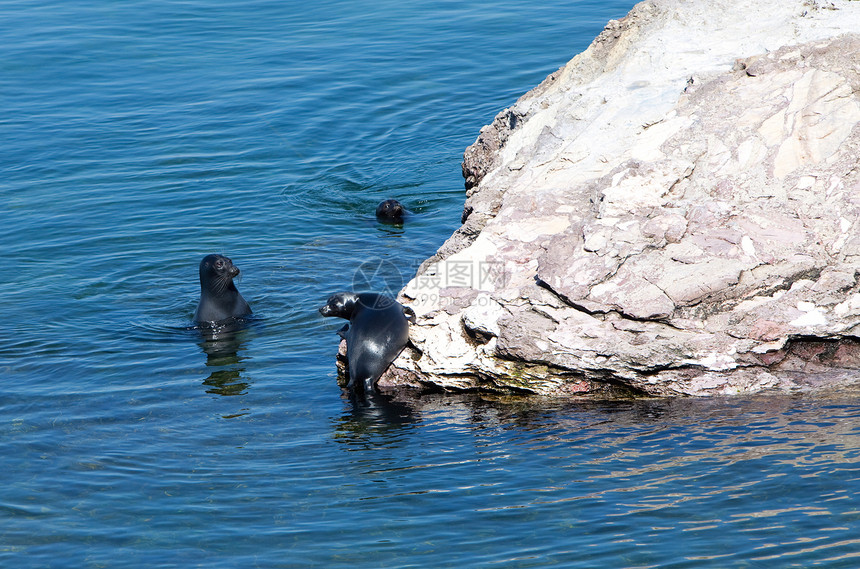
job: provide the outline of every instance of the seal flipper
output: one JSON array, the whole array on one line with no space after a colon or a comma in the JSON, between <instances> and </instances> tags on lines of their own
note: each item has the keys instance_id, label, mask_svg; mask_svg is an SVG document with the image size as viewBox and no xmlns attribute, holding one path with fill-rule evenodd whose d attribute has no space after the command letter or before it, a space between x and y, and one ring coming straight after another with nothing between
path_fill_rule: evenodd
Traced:
<instances>
[{"instance_id":1,"label":"seal flipper","mask_svg":"<svg viewBox=\"0 0 860 569\"><path fill-rule=\"evenodd\" d=\"M347 334L349 330L349 324L345 324L342 328L337 331L337 334L343 339L348 341Z\"/></svg>"}]
</instances>

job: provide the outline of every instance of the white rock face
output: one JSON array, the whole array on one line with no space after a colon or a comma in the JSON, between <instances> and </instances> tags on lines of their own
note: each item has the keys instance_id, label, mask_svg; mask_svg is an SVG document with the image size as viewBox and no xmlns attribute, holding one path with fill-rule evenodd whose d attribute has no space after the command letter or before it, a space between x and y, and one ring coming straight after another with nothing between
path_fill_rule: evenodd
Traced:
<instances>
[{"instance_id":1,"label":"white rock face","mask_svg":"<svg viewBox=\"0 0 860 569\"><path fill-rule=\"evenodd\" d=\"M417 313L410 334L414 348L403 352L379 384L428 383L451 389L504 389L549 394L597 393L616 388L655 395L751 392L768 388L790 389L858 381L860 373L860 285L856 276L860 253L860 1L765 0L761 2L656 0L639 3L623 21L611 21L589 48L497 116L466 152L463 169L468 190L463 225L405 288L399 299Z\"/></svg>"}]
</instances>

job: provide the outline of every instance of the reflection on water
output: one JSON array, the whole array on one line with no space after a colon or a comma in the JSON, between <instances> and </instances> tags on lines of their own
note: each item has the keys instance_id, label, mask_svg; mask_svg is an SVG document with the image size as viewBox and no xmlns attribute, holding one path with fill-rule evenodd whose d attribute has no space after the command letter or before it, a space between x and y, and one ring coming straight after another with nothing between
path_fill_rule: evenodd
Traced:
<instances>
[{"instance_id":1,"label":"reflection on water","mask_svg":"<svg viewBox=\"0 0 860 569\"><path fill-rule=\"evenodd\" d=\"M241 380L241 370L237 369L222 369L213 371L209 377L202 383L210 388L205 392L226 396L244 395L250 384ZM238 363L238 357L235 362Z\"/></svg>"},{"instance_id":2,"label":"reflection on water","mask_svg":"<svg viewBox=\"0 0 860 569\"><path fill-rule=\"evenodd\" d=\"M5 267L4 332L0 348L0 450L3 491L0 495L0 568L185 567L229 568L584 567L857 567L860 553L860 410L858 394L743 399L574 403L401 393L362 400L340 399L334 371L337 337L315 310L329 293L351 288L358 268L368 259L388 268L366 283L405 280L459 227L463 205L462 154L486 123L593 40L610 18L621 18L636 1L462 2L149 2L35 2L0 4L4 148L2 194ZM216 250L242 258L242 289L262 319L234 335L206 337L188 326L199 292L195 259ZM373 210L385 198L397 198L413 212L402 227L378 223Z\"/></svg>"},{"instance_id":3,"label":"reflection on water","mask_svg":"<svg viewBox=\"0 0 860 569\"><path fill-rule=\"evenodd\" d=\"M361 486L362 514L383 527L378 536L398 535L416 545L413 561L429 566L458 559L481 566L648 567L810 567L854 567L860 553L860 402L856 393L816 396L771 395L753 398L560 402L549 400L399 393L393 400L350 402L332 436L349 451L349 473L373 483ZM431 546L435 537L457 526L457 553ZM365 543L364 559L385 558L383 544ZM348 504L332 503L327 508L332 516ZM361 561L345 552L341 562ZM425 521L411 518L409 512L420 512Z\"/></svg>"},{"instance_id":4,"label":"reflection on water","mask_svg":"<svg viewBox=\"0 0 860 569\"><path fill-rule=\"evenodd\" d=\"M247 320L238 320L229 324L216 327L204 327L198 328L200 335L199 345L207 357L206 366L212 368L211 374L202 383L210 388L205 392L225 396L232 396L245 394L250 384L241 377L246 370L242 358L239 353L250 337L251 331Z\"/></svg>"},{"instance_id":5,"label":"reflection on water","mask_svg":"<svg viewBox=\"0 0 860 569\"><path fill-rule=\"evenodd\" d=\"M380 438L384 441L386 437L397 436L403 427L415 424L421 420L414 407L419 400L412 399L407 392L406 396L375 392L357 394L349 390L344 390L343 397L348 403L348 409L336 423L334 437L336 441L363 446L367 443L369 438Z\"/></svg>"}]
</instances>

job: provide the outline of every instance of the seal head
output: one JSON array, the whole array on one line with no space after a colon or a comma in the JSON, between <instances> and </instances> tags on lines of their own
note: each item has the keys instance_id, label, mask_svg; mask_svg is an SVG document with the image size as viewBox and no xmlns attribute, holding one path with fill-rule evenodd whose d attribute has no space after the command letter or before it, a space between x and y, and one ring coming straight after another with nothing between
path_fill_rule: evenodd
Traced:
<instances>
[{"instance_id":1,"label":"seal head","mask_svg":"<svg viewBox=\"0 0 860 569\"><path fill-rule=\"evenodd\" d=\"M374 293L356 293L344 292L331 295L326 304L319 309L322 316L333 316L346 319L350 322L338 331L339 335L346 340L349 377L348 388L354 391L373 392L376 388L376 382L405 346L408 340L408 321L404 313L404 307L392 298Z\"/></svg>"},{"instance_id":2,"label":"seal head","mask_svg":"<svg viewBox=\"0 0 860 569\"><path fill-rule=\"evenodd\" d=\"M199 267L199 273L201 289L201 296L193 318L196 323L217 323L232 318L241 318L252 314L251 308L236 288L233 280L240 272L239 268L235 266L229 258L218 254L210 254L203 258Z\"/></svg>"},{"instance_id":3,"label":"seal head","mask_svg":"<svg viewBox=\"0 0 860 569\"><path fill-rule=\"evenodd\" d=\"M406 209L397 200L393 199L388 199L381 202L376 209L376 216L379 221L397 224L403 223Z\"/></svg>"}]
</instances>

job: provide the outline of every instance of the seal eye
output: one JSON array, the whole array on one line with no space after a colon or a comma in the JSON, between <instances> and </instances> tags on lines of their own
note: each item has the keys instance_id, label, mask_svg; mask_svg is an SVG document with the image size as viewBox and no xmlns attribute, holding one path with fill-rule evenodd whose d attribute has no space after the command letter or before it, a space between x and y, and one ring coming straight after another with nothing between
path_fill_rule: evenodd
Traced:
<instances>
[{"instance_id":1,"label":"seal eye","mask_svg":"<svg viewBox=\"0 0 860 569\"><path fill-rule=\"evenodd\" d=\"M220 259L216 261L215 266L218 269L222 269L224 265L224 264L223 260L220 260Z\"/></svg>"}]
</instances>

